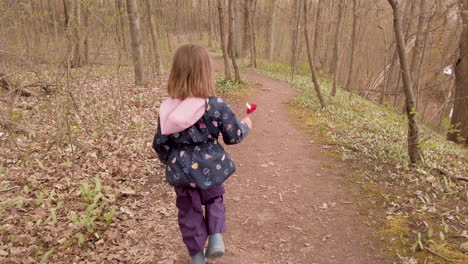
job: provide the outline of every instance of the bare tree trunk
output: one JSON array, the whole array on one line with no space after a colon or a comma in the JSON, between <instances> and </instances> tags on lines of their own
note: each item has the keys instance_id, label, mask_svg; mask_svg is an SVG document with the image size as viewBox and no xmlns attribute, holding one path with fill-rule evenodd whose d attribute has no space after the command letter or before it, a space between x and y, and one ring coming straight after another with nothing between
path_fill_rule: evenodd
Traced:
<instances>
[{"instance_id":1,"label":"bare tree trunk","mask_svg":"<svg viewBox=\"0 0 468 264\"><path fill-rule=\"evenodd\" d=\"M327 35L322 34L325 40L325 45L323 46L325 49L324 54L324 58L323 58L325 62L324 65L326 72L331 73L333 72L333 66L334 60L333 58L334 54L333 50L334 46L332 43L334 43L334 36L333 34ZM329 3L329 7L328 12L329 17L333 17L334 15L334 10L340 9L338 7L337 9L337 4L344 0L330 0L325 3ZM333 32L333 23L329 22L327 27L326 32Z\"/></svg>"},{"instance_id":2,"label":"bare tree trunk","mask_svg":"<svg viewBox=\"0 0 468 264\"><path fill-rule=\"evenodd\" d=\"M141 37L141 31L139 18L137 5L136 0L126 0L127 11L129 16L129 24L133 59L135 75L135 85L143 85L144 81L143 70L143 53Z\"/></svg>"},{"instance_id":3,"label":"bare tree trunk","mask_svg":"<svg viewBox=\"0 0 468 264\"><path fill-rule=\"evenodd\" d=\"M236 58L240 57L242 52L241 50L242 46L241 37L240 39L241 33L241 25L242 27L241 18L241 14L240 9L241 11L242 0L239 0L235 2L234 8L234 12L235 26L234 24L235 37L234 42L235 40L235 52Z\"/></svg>"},{"instance_id":4,"label":"bare tree trunk","mask_svg":"<svg viewBox=\"0 0 468 264\"><path fill-rule=\"evenodd\" d=\"M342 25L344 9L345 9L345 0L340 0L339 5L338 19L335 30L335 37L334 54L333 75L333 85L331 93L331 96L335 96L336 92L336 88L337 78L339 70L340 49L341 43L340 38Z\"/></svg>"},{"instance_id":5,"label":"bare tree trunk","mask_svg":"<svg viewBox=\"0 0 468 264\"><path fill-rule=\"evenodd\" d=\"M299 27L300 19L301 15L300 10L301 12L301 0L295 0L294 3L294 11L292 17L295 18L295 25L293 22L292 39L292 51L290 64L291 66L291 80L295 79L294 78L296 66L297 50L298 45Z\"/></svg>"},{"instance_id":6,"label":"bare tree trunk","mask_svg":"<svg viewBox=\"0 0 468 264\"><path fill-rule=\"evenodd\" d=\"M415 46L412 58L411 65L411 69L413 80L416 101L419 97L419 88L418 86L420 82L420 75L418 74L422 66L421 64L423 53L424 38L425 34L424 33L426 29L426 6L427 0L420 0L420 9L417 29L416 36Z\"/></svg>"},{"instance_id":7,"label":"bare tree trunk","mask_svg":"<svg viewBox=\"0 0 468 264\"><path fill-rule=\"evenodd\" d=\"M267 24L266 37L265 55L266 59L271 60L272 58L273 51L275 38L274 39L275 25L276 4L276 0L270 0L269 5L271 5L269 8L269 12Z\"/></svg>"},{"instance_id":8,"label":"bare tree trunk","mask_svg":"<svg viewBox=\"0 0 468 264\"><path fill-rule=\"evenodd\" d=\"M235 53L236 48L235 33L234 27L235 27L234 7L232 6L236 4L237 0L230 0L229 3L228 9L229 13L229 39L230 45L228 45L230 48L230 52L229 52L232 62L235 73L235 81L239 83L242 83L241 78L238 65L237 65Z\"/></svg>"},{"instance_id":9,"label":"bare tree trunk","mask_svg":"<svg viewBox=\"0 0 468 264\"><path fill-rule=\"evenodd\" d=\"M153 50L155 58L155 66L157 75L161 75L163 71L162 65L162 61L160 51L159 35L157 31L157 28L152 15L152 9L153 11L152 4L152 0L147 0L145 1L148 14L147 15L147 21L150 27L150 32L153 46Z\"/></svg>"},{"instance_id":10,"label":"bare tree trunk","mask_svg":"<svg viewBox=\"0 0 468 264\"><path fill-rule=\"evenodd\" d=\"M250 16L250 1L252 0L243 0L244 2L244 16L243 33L242 52L242 56L250 52L250 46L251 42L250 37L251 39L250 32L250 25L251 21Z\"/></svg>"},{"instance_id":11,"label":"bare tree trunk","mask_svg":"<svg viewBox=\"0 0 468 264\"><path fill-rule=\"evenodd\" d=\"M217 0L218 5L219 23L220 35L220 39L225 67L225 77L228 81L232 79L231 75L227 49L226 44L226 38L224 30L224 17L223 4L223 0Z\"/></svg>"},{"instance_id":12,"label":"bare tree trunk","mask_svg":"<svg viewBox=\"0 0 468 264\"><path fill-rule=\"evenodd\" d=\"M463 24L463 30L459 45L460 55L455 67L455 74L456 78L455 85L454 103L451 124L454 130L460 131L457 133L450 131L448 135L448 139L462 144L468 145L468 26L468 0L459 0L462 20Z\"/></svg>"},{"instance_id":13,"label":"bare tree trunk","mask_svg":"<svg viewBox=\"0 0 468 264\"><path fill-rule=\"evenodd\" d=\"M307 21L308 13L307 0L304 0L304 28L304 32L306 43L308 58L310 68L312 77L313 84L322 108L326 108L326 104L322 95L319 83L317 79L314 62L313 59L311 52L309 37L308 26L308 19Z\"/></svg>"},{"instance_id":14,"label":"bare tree trunk","mask_svg":"<svg viewBox=\"0 0 468 264\"><path fill-rule=\"evenodd\" d=\"M422 54L420 57L420 61L416 63L418 63L416 75L416 82L415 84L417 97L416 98L416 108L419 109L420 102L422 98L422 92L420 92L421 88L424 88L425 84L424 76L422 74L424 68L427 48L429 40L430 27L431 27L433 19L435 18L436 11L437 7L437 2L435 2L431 17L428 19L427 23L423 37L424 41L423 40ZM422 117L421 122L423 121L424 115L424 114L420 117ZM428 104L426 104L425 109L426 109Z\"/></svg>"},{"instance_id":15,"label":"bare tree trunk","mask_svg":"<svg viewBox=\"0 0 468 264\"><path fill-rule=\"evenodd\" d=\"M393 10L394 24L394 28L400 63L402 73L402 77L404 89L406 100L406 109L408 120L408 152L410 159L411 163L415 164L419 162L420 158L419 154L418 127L416 119L415 99L414 98L411 74L405 49L406 48L405 41L401 25L401 16L398 3L394 0L388 0Z\"/></svg>"},{"instance_id":16,"label":"bare tree trunk","mask_svg":"<svg viewBox=\"0 0 468 264\"><path fill-rule=\"evenodd\" d=\"M119 31L121 42L121 47L124 51L126 54L127 50L127 38L125 32L125 18L124 20L125 9L124 5L123 0L117 0L118 14L118 21L120 29Z\"/></svg>"},{"instance_id":17,"label":"bare tree trunk","mask_svg":"<svg viewBox=\"0 0 468 264\"><path fill-rule=\"evenodd\" d=\"M212 29L211 12L211 0L207 0L208 8L208 47L211 48L212 46Z\"/></svg>"},{"instance_id":18,"label":"bare tree trunk","mask_svg":"<svg viewBox=\"0 0 468 264\"><path fill-rule=\"evenodd\" d=\"M180 12L181 12L183 7L180 6L180 0L175 0L176 4L176 8L175 13L176 11L175 17L174 28L174 32L176 36L177 42L180 42L180 31L181 33L180 26L181 28L180 23L181 25Z\"/></svg>"},{"instance_id":19,"label":"bare tree trunk","mask_svg":"<svg viewBox=\"0 0 468 264\"><path fill-rule=\"evenodd\" d=\"M357 28L357 24L358 16L357 7L358 9L357 2L359 0L352 0L353 6L353 23L352 27L351 46L350 63L349 70L347 74L345 85L345 89L348 91L352 90L351 84L354 77L354 68L355 52L356 48ZM385 42L385 47L387 50L386 41L386 37L384 34ZM386 55L385 53L385 60L386 60L387 53ZM385 61L385 65L387 64L386 61ZM380 18L379 21L380 23Z\"/></svg>"},{"instance_id":20,"label":"bare tree trunk","mask_svg":"<svg viewBox=\"0 0 468 264\"><path fill-rule=\"evenodd\" d=\"M405 10L403 14L402 23L401 23L403 31L403 35L405 36L405 44L408 45L409 37L411 34L413 22L414 17L416 17L415 13L416 7L418 0L409 1L401 2L401 5L405 5ZM390 84L396 83L394 91L394 107L396 107L400 93L401 73L399 65L394 64L389 72L388 81L387 83ZM398 53L398 48L395 48L394 55L392 56L396 59L391 60L397 63ZM398 9L402 10L403 6Z\"/></svg>"},{"instance_id":21,"label":"bare tree trunk","mask_svg":"<svg viewBox=\"0 0 468 264\"><path fill-rule=\"evenodd\" d=\"M172 52L171 37L170 39L168 23L167 24L166 16L162 21L166 37L166 38L168 49L171 53ZM157 12L156 12L158 17L164 17L163 14L164 14L163 9L163 2L164 1L160 0L158 2L157 8Z\"/></svg>"},{"instance_id":22,"label":"bare tree trunk","mask_svg":"<svg viewBox=\"0 0 468 264\"><path fill-rule=\"evenodd\" d=\"M84 47L83 64L86 65L89 63L89 33L88 35L89 27L89 13L88 6L85 6L84 15L83 14L84 26L84 42L83 40Z\"/></svg>"},{"instance_id":23,"label":"bare tree trunk","mask_svg":"<svg viewBox=\"0 0 468 264\"><path fill-rule=\"evenodd\" d=\"M249 27L250 31L250 41L251 39L250 48L250 65L254 67L255 68L257 67L256 52L256 36L254 24L255 12L256 10L257 0L250 0L249 12L250 14L250 23Z\"/></svg>"},{"instance_id":24,"label":"bare tree trunk","mask_svg":"<svg viewBox=\"0 0 468 264\"><path fill-rule=\"evenodd\" d=\"M53 25L54 33L54 40L57 40L58 36L58 21L57 16L56 7L53 7L51 1L48 1L48 5L49 11L50 12Z\"/></svg>"},{"instance_id":25,"label":"bare tree trunk","mask_svg":"<svg viewBox=\"0 0 468 264\"><path fill-rule=\"evenodd\" d=\"M322 7L322 0L318 0L316 10L316 14L315 16L316 18L314 30L314 40L312 53L312 57L315 58L316 58L316 50L320 49L319 48L319 44L318 46L319 41L320 23L321 19Z\"/></svg>"},{"instance_id":26,"label":"bare tree trunk","mask_svg":"<svg viewBox=\"0 0 468 264\"><path fill-rule=\"evenodd\" d=\"M70 22L70 13L71 11L69 10L70 6L68 5L67 0L63 0L64 14L64 29L67 30L69 26Z\"/></svg>"},{"instance_id":27,"label":"bare tree trunk","mask_svg":"<svg viewBox=\"0 0 468 264\"><path fill-rule=\"evenodd\" d=\"M379 103L384 105L387 94L387 84L388 72L390 67L386 66L389 65L388 60L388 55L389 51L387 37L387 33L385 29L382 25L382 23L381 18L379 14L379 10L377 10L376 15L378 22L378 28L382 30L385 50L384 61L384 68L382 72L377 78L377 79L381 78L381 93L379 99ZM350 92L352 90L350 78L354 77L349 74L348 73L346 89ZM379 87L374 85L375 89ZM354 29L354 24L355 20L353 22L353 27Z\"/></svg>"},{"instance_id":28,"label":"bare tree trunk","mask_svg":"<svg viewBox=\"0 0 468 264\"><path fill-rule=\"evenodd\" d=\"M81 20L81 5L82 5L81 1L77 1L72 4L74 17L73 18L73 55L70 64L72 68L78 67L82 67L84 64L84 46L82 34L81 30L82 25Z\"/></svg>"}]
</instances>

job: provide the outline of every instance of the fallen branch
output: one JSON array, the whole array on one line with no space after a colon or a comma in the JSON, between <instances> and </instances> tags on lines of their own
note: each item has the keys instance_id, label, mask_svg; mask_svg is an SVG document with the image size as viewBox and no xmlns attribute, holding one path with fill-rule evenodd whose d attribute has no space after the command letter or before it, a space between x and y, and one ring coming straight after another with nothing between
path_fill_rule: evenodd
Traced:
<instances>
[{"instance_id":1,"label":"fallen branch","mask_svg":"<svg viewBox=\"0 0 468 264\"><path fill-rule=\"evenodd\" d=\"M5 192L18 188L21 188L18 186L14 186L3 190L0 190L0 193Z\"/></svg>"},{"instance_id":2,"label":"fallen branch","mask_svg":"<svg viewBox=\"0 0 468 264\"><path fill-rule=\"evenodd\" d=\"M441 168L432 168L435 170L439 172L444 175L448 176L453 179L457 180L464 181L468 182L468 177L457 176L452 174L446 170Z\"/></svg>"},{"instance_id":3,"label":"fallen branch","mask_svg":"<svg viewBox=\"0 0 468 264\"><path fill-rule=\"evenodd\" d=\"M436 252L431 250L432 249L426 248L425 249L425 250L434 255L439 257L440 258L444 259L446 261L452 263L456 263L451 260L443 256Z\"/></svg>"},{"instance_id":4,"label":"fallen branch","mask_svg":"<svg viewBox=\"0 0 468 264\"><path fill-rule=\"evenodd\" d=\"M358 152L362 151L357 148L353 146L347 144L341 143L337 142L339 143L328 143L325 145L332 145L339 146L350 149L351 150L357 152ZM322 148L324 148L323 146Z\"/></svg>"},{"instance_id":5,"label":"fallen branch","mask_svg":"<svg viewBox=\"0 0 468 264\"><path fill-rule=\"evenodd\" d=\"M32 94L29 92L23 89L21 88L23 87L14 87L16 86L12 84L7 77L11 75L5 75L1 73L0 74L0 88L2 88L8 91L13 91L19 95L22 96L26 97L30 97Z\"/></svg>"},{"instance_id":6,"label":"fallen branch","mask_svg":"<svg viewBox=\"0 0 468 264\"><path fill-rule=\"evenodd\" d=\"M29 87L38 87L42 89L45 93L49 95L58 91L60 86L61 85L49 83L43 82L37 82L29 84L22 86L26 88Z\"/></svg>"}]
</instances>

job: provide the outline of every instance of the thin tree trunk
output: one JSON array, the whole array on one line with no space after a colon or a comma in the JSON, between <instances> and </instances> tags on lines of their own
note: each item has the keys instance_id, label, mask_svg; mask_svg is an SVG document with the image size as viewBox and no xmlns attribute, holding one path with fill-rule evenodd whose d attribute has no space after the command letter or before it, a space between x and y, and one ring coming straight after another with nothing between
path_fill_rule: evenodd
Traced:
<instances>
[{"instance_id":1,"label":"thin tree trunk","mask_svg":"<svg viewBox=\"0 0 468 264\"><path fill-rule=\"evenodd\" d=\"M180 21L181 21L180 17L180 13L183 7L180 6L180 0L175 0L176 4L175 11L176 12L174 26L174 32L176 36L177 42L180 42L180 38L179 40L181 30L180 29Z\"/></svg>"},{"instance_id":2,"label":"thin tree trunk","mask_svg":"<svg viewBox=\"0 0 468 264\"><path fill-rule=\"evenodd\" d=\"M424 33L426 29L426 6L427 0L420 0L420 9L417 29L416 36L415 46L411 62L411 69L413 80L416 101L419 97L419 88L418 86L420 82L420 77L419 73L422 66L421 64L423 54L424 38L425 34Z\"/></svg>"},{"instance_id":3,"label":"thin tree trunk","mask_svg":"<svg viewBox=\"0 0 468 264\"><path fill-rule=\"evenodd\" d=\"M152 15L153 12L152 3L153 0L147 0L145 1L148 14L147 15L147 21L150 27L150 32L153 46L153 50L155 58L155 63L156 71L157 75L161 75L163 70L162 65L162 61L160 51L160 46L156 24L155 25L154 19Z\"/></svg>"},{"instance_id":4,"label":"thin tree trunk","mask_svg":"<svg viewBox=\"0 0 468 264\"><path fill-rule=\"evenodd\" d=\"M244 14L243 33L242 52L242 56L250 52L250 46L251 42L250 37L251 39L250 32L250 25L251 21L250 16L250 1L252 0L243 0L244 2Z\"/></svg>"},{"instance_id":5,"label":"thin tree trunk","mask_svg":"<svg viewBox=\"0 0 468 264\"><path fill-rule=\"evenodd\" d=\"M223 4L223 0L217 0L218 6L219 23L220 35L220 39L225 67L225 77L228 81L232 79L231 75L227 49L225 32L224 31L224 17Z\"/></svg>"},{"instance_id":6,"label":"thin tree trunk","mask_svg":"<svg viewBox=\"0 0 468 264\"><path fill-rule=\"evenodd\" d=\"M242 52L241 50L242 46L241 37L241 25L242 27L241 18L241 11L240 13L241 8L242 0L239 0L235 2L234 8L234 12L235 26L234 24L235 37L234 42L235 40L235 52L236 58L240 57Z\"/></svg>"},{"instance_id":7,"label":"thin tree trunk","mask_svg":"<svg viewBox=\"0 0 468 264\"><path fill-rule=\"evenodd\" d=\"M415 100L414 98L411 74L405 49L406 48L405 41L401 25L401 16L398 3L394 0L388 0L393 10L394 24L394 28L400 63L402 74L403 85L406 99L406 109L408 120L408 154L410 158L411 163L415 164L419 162L420 158L419 154L418 129L416 118Z\"/></svg>"},{"instance_id":8,"label":"thin tree trunk","mask_svg":"<svg viewBox=\"0 0 468 264\"><path fill-rule=\"evenodd\" d=\"M115 39L117 43L118 49L120 50L122 46L122 37L120 31L120 24L118 20L114 25L115 27ZM120 9L118 6L118 1L116 1L114 7L114 15L116 15L116 16L120 14Z\"/></svg>"},{"instance_id":9,"label":"thin tree trunk","mask_svg":"<svg viewBox=\"0 0 468 264\"><path fill-rule=\"evenodd\" d=\"M70 23L70 15L69 10L70 6L68 5L67 0L63 0L64 14L64 26L65 32L68 28Z\"/></svg>"},{"instance_id":10,"label":"thin tree trunk","mask_svg":"<svg viewBox=\"0 0 468 264\"><path fill-rule=\"evenodd\" d=\"M315 58L316 58L316 50L320 49L319 48L318 42L319 44L319 36L321 19L322 7L322 0L318 0L317 4L316 13L315 17L316 17L315 25L314 30L314 40L312 53L312 57Z\"/></svg>"},{"instance_id":11,"label":"thin tree trunk","mask_svg":"<svg viewBox=\"0 0 468 264\"><path fill-rule=\"evenodd\" d=\"M84 26L84 39L83 43L84 45L84 49L83 64L86 65L89 63L89 33L88 35L89 27L89 13L88 6L85 6L84 15L83 14Z\"/></svg>"},{"instance_id":12,"label":"thin tree trunk","mask_svg":"<svg viewBox=\"0 0 468 264\"><path fill-rule=\"evenodd\" d=\"M265 55L266 59L271 60L272 58L273 51L274 47L274 43L275 39L274 38L275 28L275 24L276 4L276 0L270 0L269 4L271 5L269 8L269 12L267 24L266 37Z\"/></svg>"},{"instance_id":13,"label":"thin tree trunk","mask_svg":"<svg viewBox=\"0 0 468 264\"><path fill-rule=\"evenodd\" d=\"M254 67L255 68L257 67L256 50L256 34L254 24L255 14L257 2L257 0L250 0L250 5L249 9L250 17L250 23L249 27L250 31L250 41L251 39L250 48L251 52L250 53L250 65Z\"/></svg>"},{"instance_id":14,"label":"thin tree trunk","mask_svg":"<svg viewBox=\"0 0 468 264\"><path fill-rule=\"evenodd\" d=\"M172 48L171 41L169 33L169 29L167 21L167 18L163 16L163 8L162 10L163 5L163 1L161 0L159 0L158 3L156 11L158 17L164 17L164 19L162 19L164 30L166 37L167 44L169 52L172 52Z\"/></svg>"},{"instance_id":15,"label":"thin tree trunk","mask_svg":"<svg viewBox=\"0 0 468 264\"><path fill-rule=\"evenodd\" d=\"M404 26L404 36L406 36L406 40L410 35L412 30L413 24L413 20L416 16L415 11L416 13L416 7L418 3L418 0L414 0L410 1L407 1L406 6L407 4L407 9L403 15L403 19L402 26Z\"/></svg>"},{"instance_id":16,"label":"thin tree trunk","mask_svg":"<svg viewBox=\"0 0 468 264\"><path fill-rule=\"evenodd\" d=\"M403 35L405 36L405 41L407 45L407 43L412 30L413 20L415 16L416 7L418 0L413 0L409 1L400 2L402 6L398 9L402 10L405 4L405 9L402 15L402 23L401 23L403 31ZM400 66L395 64L392 71L389 72L388 83L391 84L396 83L394 95L395 95L394 102L394 106L395 108L398 101L398 97L400 93L401 73ZM391 60L396 62L398 57L398 50L399 49L395 48L394 55L395 60Z\"/></svg>"},{"instance_id":17,"label":"thin tree trunk","mask_svg":"<svg viewBox=\"0 0 468 264\"><path fill-rule=\"evenodd\" d=\"M332 43L334 43L334 36L330 34L329 36L322 34L325 40L325 42L324 49L325 47L324 55L324 59L326 68L326 72L330 73L334 72L333 71L334 57L333 59L334 54L333 50L334 46ZM336 4L344 0L329 0L329 4L330 6L328 10L329 10L329 17L333 17L334 15L334 10L336 10ZM328 23L328 26L326 32L333 32L333 23Z\"/></svg>"},{"instance_id":18,"label":"thin tree trunk","mask_svg":"<svg viewBox=\"0 0 468 264\"><path fill-rule=\"evenodd\" d=\"M437 2L435 2L434 7L432 10L433 13L427 22L423 38L424 40L422 50L422 54L420 57L419 66L417 67L416 78L416 85L415 83L417 97L416 98L416 108L419 109L420 102L422 98L422 92L419 91L425 86L425 82L422 73L424 68L427 48L429 40L430 26L431 28L432 22L435 17L436 12L435 11L437 6ZM424 115L424 114L420 117L422 117L421 122L422 122ZM426 106L427 108L427 103Z\"/></svg>"},{"instance_id":19,"label":"thin tree trunk","mask_svg":"<svg viewBox=\"0 0 468 264\"><path fill-rule=\"evenodd\" d=\"M135 85L141 85L144 83L143 68L143 51L141 37L141 31L139 18L137 5L136 0L126 0L127 10L129 17L129 25L130 33L132 48L133 61L135 74Z\"/></svg>"},{"instance_id":20,"label":"thin tree trunk","mask_svg":"<svg viewBox=\"0 0 468 264\"><path fill-rule=\"evenodd\" d=\"M379 101L380 104L384 104L387 94L387 84L388 72L390 68L390 67L386 66L389 65L388 59L389 47L388 49L387 33L385 29L382 25L382 23L381 18L379 14L379 10L377 10L376 15L378 22L378 28L382 30L384 43L385 50L384 61L384 68L382 72L382 73L378 75L381 76L381 85L382 87L380 96ZM350 83L345 86L348 91L352 90L351 84L350 77L353 78L354 77L349 74L347 84L348 82ZM373 86L376 90L379 86Z\"/></svg>"},{"instance_id":21,"label":"thin tree trunk","mask_svg":"<svg viewBox=\"0 0 468 264\"><path fill-rule=\"evenodd\" d=\"M73 11L74 15L73 20L73 56L71 62L71 67L73 68L78 67L82 67L84 64L84 46L81 29L82 25L81 20L81 7L82 3L79 1L73 3Z\"/></svg>"},{"instance_id":22,"label":"thin tree trunk","mask_svg":"<svg viewBox=\"0 0 468 264\"><path fill-rule=\"evenodd\" d=\"M211 48L212 48L213 44L212 43L212 33L213 29L212 28L211 11L211 0L207 0L208 8L208 47Z\"/></svg>"},{"instance_id":23,"label":"thin tree trunk","mask_svg":"<svg viewBox=\"0 0 468 264\"><path fill-rule=\"evenodd\" d=\"M308 26L308 21L307 19L308 15L307 0L304 0L304 28L304 32L306 43L308 58L310 68L312 77L313 84L322 108L326 108L326 104L324 99L321 93L321 91L319 83L317 79L314 63L313 58L311 52L309 37Z\"/></svg>"},{"instance_id":24,"label":"thin tree trunk","mask_svg":"<svg viewBox=\"0 0 468 264\"><path fill-rule=\"evenodd\" d=\"M290 61L291 67L291 80L295 79L294 78L296 67L297 49L298 45L299 27L300 20L301 14L300 12L301 8L301 0L295 0L294 3L294 13L292 17L295 17L295 24L293 24L292 37L292 46L291 63Z\"/></svg>"},{"instance_id":25,"label":"thin tree trunk","mask_svg":"<svg viewBox=\"0 0 468 264\"><path fill-rule=\"evenodd\" d=\"M118 16L118 22L120 27L119 34L120 32L121 45L123 46L121 46L124 51L124 53L126 53L128 49L127 48L127 38L125 32L125 19L124 17L125 13L124 0L117 0L117 6L119 11Z\"/></svg>"},{"instance_id":26,"label":"thin tree trunk","mask_svg":"<svg viewBox=\"0 0 468 264\"><path fill-rule=\"evenodd\" d=\"M463 24L463 30L459 45L460 55L455 67L455 74L456 78L455 83L455 88L453 112L451 123L453 130L458 130L458 132L449 130L448 139L463 144L468 145L468 26L468 0L459 0L462 20Z\"/></svg>"},{"instance_id":27,"label":"thin tree trunk","mask_svg":"<svg viewBox=\"0 0 468 264\"><path fill-rule=\"evenodd\" d=\"M351 48L350 63L349 70L347 74L345 85L345 89L348 91L352 90L351 84L354 77L354 64L355 56L357 32L357 25L358 15L357 8L358 8L357 4L357 0L352 0L353 6L353 22L352 29L351 44ZM386 37L384 34L385 42L385 49L387 49L386 41ZM385 54L385 65L387 64L386 59L387 54ZM379 17L379 21L380 23L380 19ZM385 30L384 33L385 35ZM385 84L385 79L384 82Z\"/></svg>"},{"instance_id":28,"label":"thin tree trunk","mask_svg":"<svg viewBox=\"0 0 468 264\"><path fill-rule=\"evenodd\" d=\"M344 9L345 9L345 0L340 0L339 4L338 21L336 25L335 32L335 37L334 54L333 75L333 85L331 93L331 96L335 96L336 92L337 79L339 70L340 49L341 43L340 38L342 25Z\"/></svg>"},{"instance_id":29,"label":"thin tree trunk","mask_svg":"<svg viewBox=\"0 0 468 264\"><path fill-rule=\"evenodd\" d=\"M48 1L48 5L49 11L50 12L53 25L54 32L53 30L54 36L54 40L57 40L58 36L58 21L57 16L56 7L53 7L51 1Z\"/></svg>"},{"instance_id":30,"label":"thin tree trunk","mask_svg":"<svg viewBox=\"0 0 468 264\"><path fill-rule=\"evenodd\" d=\"M230 52L229 52L232 62L235 73L235 80L237 83L241 83L241 78L238 65L237 65L235 53L236 48L235 33L235 29L234 29L236 21L235 20L234 13L234 9L233 5L235 5L237 1L235 0L230 0L229 3L228 9L229 13L229 39L230 45L228 45L230 48Z\"/></svg>"}]
</instances>

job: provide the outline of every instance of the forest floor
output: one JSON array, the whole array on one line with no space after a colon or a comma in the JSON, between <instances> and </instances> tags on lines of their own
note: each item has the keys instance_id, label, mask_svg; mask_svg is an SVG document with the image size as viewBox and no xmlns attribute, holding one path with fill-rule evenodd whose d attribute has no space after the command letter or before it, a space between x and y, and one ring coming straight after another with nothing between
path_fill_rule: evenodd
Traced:
<instances>
[{"instance_id":1,"label":"forest floor","mask_svg":"<svg viewBox=\"0 0 468 264\"><path fill-rule=\"evenodd\" d=\"M391 263L385 256L384 250L373 237L374 230L366 224L352 196L349 183L344 182L349 171L346 164L329 164L336 162L323 153L328 151L313 138L306 135L291 113L291 100L298 92L286 83L244 70L243 75L254 89L245 96L227 99L241 118L244 111L246 101L258 104L259 108L252 116L254 126L246 140L238 145L227 147L238 167L238 171L226 182L227 232L224 236L227 249L225 257L207 262L220 264L285 263L325 264L330 263ZM151 192L151 184L159 184L162 178L148 183L149 201L164 201L168 208L165 212L164 224L158 221L161 217L161 206L159 202L155 203L148 202L143 214L134 212L145 220L137 222L134 228L142 239L134 249L140 247L146 250L154 249L154 256L164 256L165 260L160 258L155 263L187 263L189 257L182 242L178 229L174 204L174 195L170 192L163 195ZM223 73L223 63L219 60L214 60L215 73ZM165 229L164 235L158 236L156 230Z\"/></svg>"},{"instance_id":2,"label":"forest floor","mask_svg":"<svg viewBox=\"0 0 468 264\"><path fill-rule=\"evenodd\" d=\"M227 182L227 211L228 231L226 235L227 255L222 259L213 263L348 263L390 263L383 256L383 250L376 242L373 236L373 229L365 225L350 191L350 184L343 184L349 171L346 164L330 164L336 162L323 153L328 151L315 139L303 131L291 111L291 100L298 92L286 83L244 70L243 75L255 88L254 94L233 103L237 113L243 113L245 101L259 105L259 110L252 115L254 126L248 137L244 142L229 149L239 166L238 173ZM215 71L222 72L224 67L218 59L215 63Z\"/></svg>"},{"instance_id":3,"label":"forest floor","mask_svg":"<svg viewBox=\"0 0 468 264\"><path fill-rule=\"evenodd\" d=\"M83 75L77 73L73 79L77 84L65 88L66 93L45 96L38 92L27 98L5 95L13 100L5 115L16 122L0 133L0 263L135 263L182 264L188 262L189 257L181 238L178 226L174 191L164 182L164 170L150 146L157 119L157 109L165 94L165 76L149 87L134 87L130 68L111 74L95 69ZM363 182L356 168L371 164L338 159L328 138L324 138L320 127L310 123L291 101L300 92L288 84L245 69L242 73L253 89L243 96L227 98L240 118L245 110L245 101L258 104L259 108L252 116L254 127L245 142L228 148L238 166L238 171L226 183L225 199L227 206L226 256L208 263L253 263L393 263L385 248L403 236L411 238L409 231L391 230L391 241L380 241L381 218L394 219L393 223L405 224L400 213L414 201L407 201L395 210L384 210L398 206L393 202L377 208L376 201L363 186L374 186ZM463 230L463 201L459 201L456 212L443 213L456 232ZM391 189L398 187L387 178L376 179ZM222 64L219 59L214 59L215 72L222 73ZM449 181L450 193L457 197L458 184L454 188ZM376 192L380 198L389 199L391 194Z\"/></svg>"}]
</instances>

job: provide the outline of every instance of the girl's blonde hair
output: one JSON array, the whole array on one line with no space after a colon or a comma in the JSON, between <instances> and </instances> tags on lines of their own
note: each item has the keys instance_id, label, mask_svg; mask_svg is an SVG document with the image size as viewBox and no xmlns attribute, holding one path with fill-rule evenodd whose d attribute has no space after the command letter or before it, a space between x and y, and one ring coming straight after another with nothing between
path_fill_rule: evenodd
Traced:
<instances>
[{"instance_id":1,"label":"girl's blonde hair","mask_svg":"<svg viewBox=\"0 0 468 264\"><path fill-rule=\"evenodd\" d=\"M168 95L172 98L184 99L188 97L192 97L207 98L215 95L215 92L212 77L212 71L210 59L206 50L201 46L190 44L179 47L174 56L171 70L167 87L168 91Z\"/></svg>"}]
</instances>

